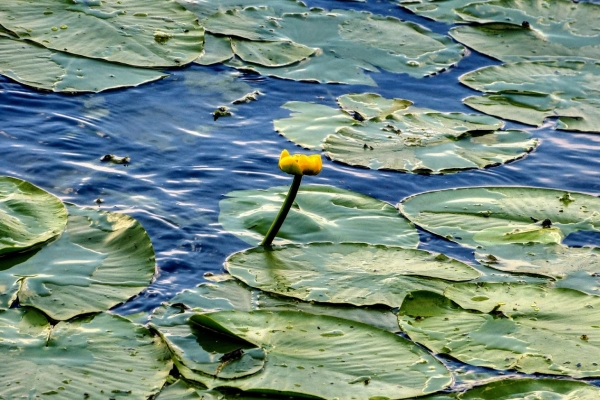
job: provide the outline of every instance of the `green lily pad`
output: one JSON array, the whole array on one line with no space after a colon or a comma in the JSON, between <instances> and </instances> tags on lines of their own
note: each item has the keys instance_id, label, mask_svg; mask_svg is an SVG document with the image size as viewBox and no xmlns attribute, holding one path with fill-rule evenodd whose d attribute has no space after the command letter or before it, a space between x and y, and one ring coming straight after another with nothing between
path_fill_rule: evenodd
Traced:
<instances>
[{"instance_id":1,"label":"green lily pad","mask_svg":"<svg viewBox=\"0 0 600 400\"><path fill-rule=\"evenodd\" d=\"M67 212L61 201L53 195L26 181L12 177L2 176L0 180L0 255L12 252L20 252L50 240L61 234L67 224Z\"/></svg>"},{"instance_id":2,"label":"green lily pad","mask_svg":"<svg viewBox=\"0 0 600 400\"><path fill-rule=\"evenodd\" d=\"M546 289L532 285L510 285L497 283L480 285L474 284L456 284L447 289L444 296L425 291L415 292L403 302L399 315L399 322L402 329L415 341L423 344L435 352L444 353L465 363L502 370L513 369L527 373L540 373L572 376L578 378L600 376L600 367L597 362L600 355L600 335L596 333L598 329L597 310L600 306L600 297L592 296L570 289Z\"/></svg>"},{"instance_id":3,"label":"green lily pad","mask_svg":"<svg viewBox=\"0 0 600 400\"><path fill-rule=\"evenodd\" d=\"M416 247L419 239L416 229L398 214L397 210L389 204L361 194L325 185L304 185L300 188L290 211L274 242L275 244L321 242L359 242L407 247ZM280 186L262 190L250 190L229 192L220 203L219 221L227 231L252 245L257 245L261 242L279 211L289 188Z\"/></svg>"},{"instance_id":4,"label":"green lily pad","mask_svg":"<svg viewBox=\"0 0 600 400\"><path fill-rule=\"evenodd\" d=\"M305 148L313 150L320 150L324 139L328 134L336 131L339 127L350 126L360 123L346 113L331 107L319 104L305 102L294 101L287 102L281 107L292 111L290 118L273 120L274 129L288 139Z\"/></svg>"},{"instance_id":5,"label":"green lily pad","mask_svg":"<svg viewBox=\"0 0 600 400\"><path fill-rule=\"evenodd\" d=\"M0 10L0 25L15 34L20 38L35 42L47 48L87 57L141 67L167 67L180 66L190 63L200 55L203 49L204 29L196 21L196 16L174 1L147 2L140 0L113 0L103 1L95 0L76 2L69 0L42 0L28 3L5 3Z\"/></svg>"},{"instance_id":6,"label":"green lily pad","mask_svg":"<svg viewBox=\"0 0 600 400\"><path fill-rule=\"evenodd\" d=\"M65 320L81 314L103 311L137 294L149 284L155 272L155 264L154 253L151 242L145 230L137 221L127 215L80 208L69 204L68 209L69 216L66 231L58 240L44 247L31 257L25 260L2 259L0 266L1 307L9 307L17 297L20 304L38 308L55 320Z\"/></svg>"},{"instance_id":7,"label":"green lily pad","mask_svg":"<svg viewBox=\"0 0 600 400\"><path fill-rule=\"evenodd\" d=\"M414 223L431 232L470 247L507 244L548 243L560 243L562 238L576 231L600 231L600 199L594 196L552 189L524 187L478 187L433 191L415 195L402 200L399 206L402 213Z\"/></svg>"},{"instance_id":8,"label":"green lily pad","mask_svg":"<svg viewBox=\"0 0 600 400\"><path fill-rule=\"evenodd\" d=\"M231 47L236 55L246 62L257 64L268 67L281 67L293 64L305 59L315 52L316 49L292 42L286 41L253 41L247 40L231 39Z\"/></svg>"},{"instance_id":9,"label":"green lily pad","mask_svg":"<svg viewBox=\"0 0 600 400\"><path fill-rule=\"evenodd\" d=\"M464 103L478 111L527 124L541 126L547 118L557 119L556 128L561 130L593 132L600 132L600 106L597 101L598 83L600 75L600 67L597 62L580 60L558 59L560 60L524 62L487 67L463 75L460 80L463 84L486 93L482 96L473 96L465 99Z\"/></svg>"},{"instance_id":10,"label":"green lily pad","mask_svg":"<svg viewBox=\"0 0 600 400\"><path fill-rule=\"evenodd\" d=\"M228 279L217 283L204 283L193 289L185 290L177 295L171 300L155 310L151 317L151 323L164 331L165 327L181 325L186 324L189 317L195 313L234 310L247 312L256 310L277 311L304 311L312 314L333 316L356 321L394 332L398 330L397 319L389 307L356 307L344 304L323 304L299 301L294 298L261 291L250 287L227 275ZM193 351L196 341L190 339L189 331L180 337L180 340L185 337L191 347L189 351ZM181 340L179 346L183 346Z\"/></svg>"},{"instance_id":11,"label":"green lily pad","mask_svg":"<svg viewBox=\"0 0 600 400\"><path fill-rule=\"evenodd\" d=\"M477 278L480 274L473 268L463 263L440 254L434 254L420 250L378 245L374 246L360 243L312 243L307 245L289 245L269 250L258 247L234 254L227 259L225 267L232 275L248 285L265 291L298 298L305 301L353 304L359 306L381 304L393 307L399 306L407 293L416 290L433 290L441 293L449 281L466 281Z\"/></svg>"},{"instance_id":12,"label":"green lily pad","mask_svg":"<svg viewBox=\"0 0 600 400\"><path fill-rule=\"evenodd\" d=\"M203 385L196 384L182 379L179 379L172 384L164 387L156 398L156 400L265 400L265 395L260 393L256 393L226 390L208 390L202 387ZM304 397L278 396L270 393L268 399L279 400L296 400L307 399Z\"/></svg>"},{"instance_id":13,"label":"green lily pad","mask_svg":"<svg viewBox=\"0 0 600 400\"><path fill-rule=\"evenodd\" d=\"M274 121L275 129L297 144L314 149L322 146L332 160L352 165L376 169L384 169L415 173L450 173L465 169L480 168L499 165L522 157L538 145L528 132L515 130L501 131L503 123L495 118L483 115L456 113L443 113L432 110L409 107L411 102L400 99L387 100L375 93L341 95L338 100L342 111L318 104L294 102L287 103L283 106L293 111L291 117Z\"/></svg>"},{"instance_id":14,"label":"green lily pad","mask_svg":"<svg viewBox=\"0 0 600 400\"><path fill-rule=\"evenodd\" d=\"M134 324L116 315L105 314L51 325L39 311L23 308L0 311L0 361L0 384L5 398L50 397L65 399L104 398L125 396L142 399L156 394L164 383L172 366L167 348L162 341L155 337L145 328Z\"/></svg>"},{"instance_id":15,"label":"green lily pad","mask_svg":"<svg viewBox=\"0 0 600 400\"><path fill-rule=\"evenodd\" d=\"M210 314L199 314L191 317L191 322L224 335L241 338L264 349L267 354L264 370L256 374L233 380L224 380L193 373L184 367L179 370L185 378L201 382L209 388L234 387L245 390L327 398L406 398L435 392L449 385L452 379L445 367L439 361L411 342L390 332L352 321L333 317L286 311L275 312L257 311L249 313L233 311L224 311Z\"/></svg>"},{"instance_id":16,"label":"green lily pad","mask_svg":"<svg viewBox=\"0 0 600 400\"><path fill-rule=\"evenodd\" d=\"M338 103L341 109L352 115L360 114L355 119L365 119L381 121L393 116L395 112L406 109L413 104L411 101L402 99L387 99L375 93L363 93L359 94L346 94L338 97Z\"/></svg>"},{"instance_id":17,"label":"green lily pad","mask_svg":"<svg viewBox=\"0 0 600 400\"><path fill-rule=\"evenodd\" d=\"M505 379L493 382L467 390L459 395L457 399L466 400L515 400L532 398L564 400L574 399L583 400L592 400L597 399L600 394L600 388L589 384L585 382L560 379L550 379L548 378L536 379L522 378L524 379Z\"/></svg>"},{"instance_id":18,"label":"green lily pad","mask_svg":"<svg viewBox=\"0 0 600 400\"><path fill-rule=\"evenodd\" d=\"M576 289L591 293L598 293L600 283L592 277L598 272L598 250L589 248L575 249L561 244L565 237L579 230L597 232L600 228L599 198L593 196L550 189L519 187L484 187L447 190L424 193L404 199L400 205L401 212L416 224L433 233L475 249L477 260L490 267L504 271L526 273L547 276L558 280L554 285Z\"/></svg>"},{"instance_id":19,"label":"green lily pad","mask_svg":"<svg viewBox=\"0 0 600 400\"><path fill-rule=\"evenodd\" d=\"M568 0L554 0L552 4L542 1L497 0L483 3L471 4L456 11L464 21L477 23L477 25L461 26L450 29L450 35L456 40L480 52L506 62L540 59L547 59L551 57L584 57L600 61L600 33L596 28L596 23L600 16L600 5L586 2L574 3Z\"/></svg>"},{"instance_id":20,"label":"green lily pad","mask_svg":"<svg viewBox=\"0 0 600 400\"><path fill-rule=\"evenodd\" d=\"M209 33L205 33L204 53L193 62L202 65L211 65L225 62L234 56L234 54L231 45L231 39L228 37L216 36Z\"/></svg>"},{"instance_id":21,"label":"green lily pad","mask_svg":"<svg viewBox=\"0 0 600 400\"><path fill-rule=\"evenodd\" d=\"M279 16L275 22L276 26L266 27L262 19L256 18L252 24L265 30L268 34L259 33L256 37L246 34L242 36L248 39L275 40L288 40L312 48L320 49L314 55L299 63L288 66L271 68L245 63L239 59L232 59L226 63L233 67L257 72L261 74L288 79L326 83L339 83L377 85L364 71L376 72L380 69L395 73L406 73L415 77L427 76L438 72L458 62L463 55L464 48L452 41L446 36L436 34L416 24L370 14L346 10L334 10L330 12L318 9L312 9L301 13L289 13ZM248 14L247 9L234 11L238 14ZM400 43L398 38L407 38ZM230 31L219 31L224 34Z\"/></svg>"},{"instance_id":22,"label":"green lily pad","mask_svg":"<svg viewBox=\"0 0 600 400\"><path fill-rule=\"evenodd\" d=\"M25 85L39 89L65 93L82 92L98 92L110 89L134 86L160 79L168 75L158 71L139 68L82 57L51 50L28 41L11 38L0 34L0 74ZM30 62L35 59L35 63Z\"/></svg>"},{"instance_id":23,"label":"green lily pad","mask_svg":"<svg viewBox=\"0 0 600 400\"><path fill-rule=\"evenodd\" d=\"M479 5L493 0L398 0L397 3L402 7L418 15L434 20L451 24L459 22L464 22L460 15L455 11L457 10L471 4Z\"/></svg>"}]
</instances>

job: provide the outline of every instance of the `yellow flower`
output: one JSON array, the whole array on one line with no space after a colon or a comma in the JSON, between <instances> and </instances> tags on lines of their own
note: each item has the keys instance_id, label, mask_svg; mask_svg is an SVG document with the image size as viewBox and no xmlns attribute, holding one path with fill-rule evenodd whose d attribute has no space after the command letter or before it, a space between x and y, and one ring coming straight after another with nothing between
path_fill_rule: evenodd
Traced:
<instances>
[{"instance_id":1,"label":"yellow flower","mask_svg":"<svg viewBox=\"0 0 600 400\"><path fill-rule=\"evenodd\" d=\"M294 175L316 175L320 173L322 168L322 162L321 155L319 154L308 156L301 154L290 155L287 150L283 150L280 157L279 164L279 168L286 173Z\"/></svg>"}]
</instances>

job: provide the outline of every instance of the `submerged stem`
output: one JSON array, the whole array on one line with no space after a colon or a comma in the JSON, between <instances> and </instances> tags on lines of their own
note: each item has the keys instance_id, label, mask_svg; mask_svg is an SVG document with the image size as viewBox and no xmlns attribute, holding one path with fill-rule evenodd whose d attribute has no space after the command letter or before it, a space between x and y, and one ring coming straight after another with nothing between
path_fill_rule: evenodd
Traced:
<instances>
[{"instance_id":1,"label":"submerged stem","mask_svg":"<svg viewBox=\"0 0 600 400\"><path fill-rule=\"evenodd\" d=\"M294 178L287 195L285 200L278 214L273 222L261 244L261 246L266 247L270 246L273 240L276 236L282 225L293 203L299 188L302 179L302 175L294 175Z\"/></svg>"}]
</instances>

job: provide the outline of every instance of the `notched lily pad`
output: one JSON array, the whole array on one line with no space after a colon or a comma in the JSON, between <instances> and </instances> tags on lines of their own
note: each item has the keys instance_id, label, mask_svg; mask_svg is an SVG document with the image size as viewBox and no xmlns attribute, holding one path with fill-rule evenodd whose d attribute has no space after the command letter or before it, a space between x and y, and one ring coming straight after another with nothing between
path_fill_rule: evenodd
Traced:
<instances>
[{"instance_id":1,"label":"notched lily pad","mask_svg":"<svg viewBox=\"0 0 600 400\"><path fill-rule=\"evenodd\" d=\"M600 376L600 367L597 362L600 352L600 336L596 337L594 328L597 324L596 310L600 305L600 297L592 296L570 289L547 289L531 285L511 285L496 283L483 285L460 283L449 287L443 296L429 292L415 292L403 303L399 313L399 322L402 329L415 341L423 344L435 352L443 353L469 364L503 370L516 370L527 373L540 373L571 376L576 378Z\"/></svg>"},{"instance_id":2,"label":"notched lily pad","mask_svg":"<svg viewBox=\"0 0 600 400\"><path fill-rule=\"evenodd\" d=\"M458 41L478 51L506 62L547 59L554 57L583 57L600 61L600 36L595 23L600 17L600 5L587 2L574 2L566 0L555 0L551 4L543 1L526 2L517 0L496 0L485 2L471 3L456 11L464 21L476 23L475 25L459 26L450 30L450 35Z\"/></svg>"},{"instance_id":3,"label":"notched lily pad","mask_svg":"<svg viewBox=\"0 0 600 400\"><path fill-rule=\"evenodd\" d=\"M399 216L397 210L389 204L364 195L330 186L310 185L303 185L299 190L293 205L274 243L278 244L320 242L359 242L414 247L418 245L418 233L406 220ZM220 208L219 221L227 231L252 245L257 245L262 241L278 212L289 189L288 187L274 187L266 190L251 190L230 192L219 204Z\"/></svg>"},{"instance_id":4,"label":"notched lily pad","mask_svg":"<svg viewBox=\"0 0 600 400\"><path fill-rule=\"evenodd\" d=\"M450 281L467 281L479 277L479 273L468 265L440 254L434 254L420 250L378 245L369 245L361 243L312 243L307 245L289 245L267 250L262 247L258 247L234 254L227 259L225 266L232 275L250 286L269 292L295 297L305 301L312 301L334 303L346 303L360 306L380 304L395 307L400 305L405 295L410 291L426 289L441 292Z\"/></svg>"},{"instance_id":5,"label":"notched lily pad","mask_svg":"<svg viewBox=\"0 0 600 400\"><path fill-rule=\"evenodd\" d=\"M600 64L596 61L561 58L557 60L523 62L487 67L465 74L460 79L461 83L486 94L479 96L465 98L464 103L478 111L527 124L540 126L548 119L556 120L556 129L569 131L600 132L600 106L597 101L598 83L600 75Z\"/></svg>"},{"instance_id":6,"label":"notched lily pad","mask_svg":"<svg viewBox=\"0 0 600 400\"><path fill-rule=\"evenodd\" d=\"M38 187L26 181L16 178L4 176L0 178L0 255L15 252L21 252L50 240L61 234L67 224L67 212L60 199Z\"/></svg>"},{"instance_id":7,"label":"notched lily pad","mask_svg":"<svg viewBox=\"0 0 600 400\"><path fill-rule=\"evenodd\" d=\"M68 400L115 397L148 398L159 392L172 367L169 353L164 343L145 328L116 315L100 314L92 318L81 318L53 325L38 311L26 308L19 308L0 312L0 384L2 388L2 395L8 398L18 398L31 396L42 397L56 396Z\"/></svg>"},{"instance_id":8,"label":"notched lily pad","mask_svg":"<svg viewBox=\"0 0 600 400\"><path fill-rule=\"evenodd\" d=\"M266 350L267 356L264 369L259 373L235 380L224 380L194 373L185 367L178 369L185 378L203 383L209 388L232 387L255 392L277 392L282 394L312 396L324 398L342 397L371 398L406 398L435 392L442 389L452 382L449 373L439 361L409 341L392 333L353 321L333 317L286 311L274 312L257 311L249 313L236 311L223 311L209 314L198 314L191 317L192 323L225 335L237 336Z\"/></svg>"},{"instance_id":9,"label":"notched lily pad","mask_svg":"<svg viewBox=\"0 0 600 400\"><path fill-rule=\"evenodd\" d=\"M582 274L589 276L597 271L597 251L592 249L571 249L561 244L564 238L577 231L600 232L600 199L589 195L552 189L520 187L479 187L426 192L404 199L399 206L402 213L414 223L435 234L476 249L478 259L492 267L506 271L532 273L551 277L562 280L562 284L586 291L597 290L598 283L590 278L584 285ZM569 278L580 277L568 283Z\"/></svg>"},{"instance_id":10,"label":"notched lily pad","mask_svg":"<svg viewBox=\"0 0 600 400\"><path fill-rule=\"evenodd\" d=\"M159 71L140 68L83 57L48 49L40 45L24 40L20 40L0 34L0 74L28 86L38 89L64 93L99 92L110 89L135 86L163 78L168 75Z\"/></svg>"},{"instance_id":11,"label":"notched lily pad","mask_svg":"<svg viewBox=\"0 0 600 400\"><path fill-rule=\"evenodd\" d=\"M17 297L20 305L37 307L55 320L65 320L78 315L106 310L119 303L137 294L149 284L155 272L155 259L151 242L146 232L139 223L127 215L82 208L68 204L69 215L66 230L58 240L46 246L30 257L25 259L3 258L0 267L0 306L8 308Z\"/></svg>"},{"instance_id":12,"label":"notched lily pad","mask_svg":"<svg viewBox=\"0 0 600 400\"><path fill-rule=\"evenodd\" d=\"M231 39L231 47L236 55L246 62L257 64L267 67L282 67L296 63L308 57L316 51L316 49L292 42L286 41L255 41Z\"/></svg>"}]
</instances>

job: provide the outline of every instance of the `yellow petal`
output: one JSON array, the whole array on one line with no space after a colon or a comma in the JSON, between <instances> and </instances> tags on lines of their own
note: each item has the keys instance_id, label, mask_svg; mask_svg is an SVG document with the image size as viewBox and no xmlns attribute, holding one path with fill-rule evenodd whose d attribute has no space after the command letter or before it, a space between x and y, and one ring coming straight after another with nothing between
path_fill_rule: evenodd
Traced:
<instances>
[{"instance_id":1,"label":"yellow petal","mask_svg":"<svg viewBox=\"0 0 600 400\"><path fill-rule=\"evenodd\" d=\"M279 164L279 168L284 172L294 175L317 175L322 170L322 162L321 155L319 154L308 156L302 154L290 155L287 150L283 150L280 157Z\"/></svg>"}]
</instances>

